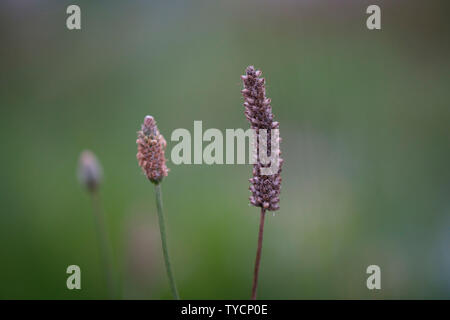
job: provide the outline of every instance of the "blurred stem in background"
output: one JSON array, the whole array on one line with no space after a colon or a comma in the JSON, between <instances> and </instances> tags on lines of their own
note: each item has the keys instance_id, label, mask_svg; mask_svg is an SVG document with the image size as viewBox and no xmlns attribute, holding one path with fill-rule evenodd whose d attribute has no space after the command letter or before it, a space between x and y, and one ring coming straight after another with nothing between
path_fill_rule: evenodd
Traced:
<instances>
[{"instance_id":1,"label":"blurred stem in background","mask_svg":"<svg viewBox=\"0 0 450 320\"><path fill-rule=\"evenodd\" d=\"M164 218L163 211L162 192L160 184L155 184L156 201L159 224L161 237L162 247L165 263L165 265L170 284L171 290L173 295L176 300L180 300L176 285L169 257L166 235Z\"/></svg>"},{"instance_id":2,"label":"blurred stem in background","mask_svg":"<svg viewBox=\"0 0 450 320\"><path fill-rule=\"evenodd\" d=\"M103 270L105 270L108 289L109 295L111 299L117 298L117 289L115 280L114 275L113 267L112 250L109 240L107 229L105 225L103 207L102 208L100 197L98 190L92 190L91 195L97 236L99 244L99 249L103 266Z\"/></svg>"},{"instance_id":3,"label":"blurred stem in background","mask_svg":"<svg viewBox=\"0 0 450 320\"><path fill-rule=\"evenodd\" d=\"M263 239L264 225L265 213L265 209L261 208L260 224L258 237L258 241L256 257L255 263L254 274L251 299L256 301L256 297L258 280L259 269L261 256L262 247Z\"/></svg>"}]
</instances>

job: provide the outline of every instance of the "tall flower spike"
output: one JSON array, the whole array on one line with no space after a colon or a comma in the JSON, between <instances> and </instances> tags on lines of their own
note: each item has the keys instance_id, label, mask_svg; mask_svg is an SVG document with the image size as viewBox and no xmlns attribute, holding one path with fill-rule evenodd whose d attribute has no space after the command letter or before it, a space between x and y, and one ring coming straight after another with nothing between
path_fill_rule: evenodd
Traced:
<instances>
[{"instance_id":1,"label":"tall flower spike","mask_svg":"<svg viewBox=\"0 0 450 320\"><path fill-rule=\"evenodd\" d=\"M138 131L138 137L136 142L138 146L138 150L137 157L139 165L149 180L155 184L159 184L164 177L168 175L168 169L166 166L165 154L166 142L163 136L159 132L155 121L152 116L147 115L145 118L140 131Z\"/></svg>"},{"instance_id":2,"label":"tall flower spike","mask_svg":"<svg viewBox=\"0 0 450 320\"><path fill-rule=\"evenodd\" d=\"M272 130L279 128L279 123L273 120L272 108L270 99L266 97L265 88L265 79L260 77L262 73L260 70L256 70L252 65L246 68L246 74L241 77L243 81L244 88L242 92L244 99L245 115L256 135L256 160L253 167L253 178L249 179L251 184L249 188L252 193L250 198L250 202L253 206L260 207L266 210L275 211L279 209L279 199L281 183L281 169L283 161L280 157L281 153L280 150L272 150L272 145L271 138ZM278 167L278 171L271 175L261 175L261 168L270 166L270 163L265 165L261 163L259 156L259 150L260 146L259 135L261 129L265 129L267 133L267 155L274 159L279 159ZM276 153L276 156L271 155L271 152Z\"/></svg>"}]
</instances>

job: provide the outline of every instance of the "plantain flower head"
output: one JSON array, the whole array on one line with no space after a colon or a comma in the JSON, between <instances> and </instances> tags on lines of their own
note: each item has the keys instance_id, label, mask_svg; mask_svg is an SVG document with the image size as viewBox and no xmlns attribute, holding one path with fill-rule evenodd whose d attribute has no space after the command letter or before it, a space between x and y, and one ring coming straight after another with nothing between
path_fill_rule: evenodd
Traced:
<instances>
[{"instance_id":1,"label":"plantain flower head","mask_svg":"<svg viewBox=\"0 0 450 320\"><path fill-rule=\"evenodd\" d=\"M138 131L138 137L136 141L138 148L137 158L139 166L141 167L144 173L151 182L158 185L168 173L168 169L166 166L165 152L166 142L163 136L159 133L156 122L152 116L147 115L145 118L140 131Z\"/></svg>"},{"instance_id":2,"label":"plantain flower head","mask_svg":"<svg viewBox=\"0 0 450 320\"><path fill-rule=\"evenodd\" d=\"M260 77L262 73L260 70L256 70L253 66L246 67L246 74L242 76L244 89L241 91L244 98L245 115L256 135L256 160L253 166L253 176L250 180L250 190L252 194L250 198L250 203L254 206L263 208L270 211L275 211L279 209L279 199L281 184L281 168L283 161L280 156L281 154L279 147L275 148L281 140L278 136L278 132L275 136L276 141L271 142L272 136L272 131L278 131L279 123L273 120L273 116L270 98L266 98L265 85L265 79ZM270 175L264 175L261 170L271 166L261 161L259 152L262 146L267 146L267 156L271 155L273 161L278 161L277 171ZM267 142L261 146L261 139L260 133L263 129L266 132Z\"/></svg>"}]
</instances>

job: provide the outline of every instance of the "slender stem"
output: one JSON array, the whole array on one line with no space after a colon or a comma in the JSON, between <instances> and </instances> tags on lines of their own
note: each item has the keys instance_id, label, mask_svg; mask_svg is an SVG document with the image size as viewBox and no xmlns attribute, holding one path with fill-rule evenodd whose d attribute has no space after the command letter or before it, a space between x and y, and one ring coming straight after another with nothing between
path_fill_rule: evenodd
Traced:
<instances>
[{"instance_id":1,"label":"slender stem","mask_svg":"<svg viewBox=\"0 0 450 320\"><path fill-rule=\"evenodd\" d=\"M165 265L170 284L171 290L173 295L176 300L180 300L176 285L173 273L170 262L167 244L166 234L165 227L163 211L162 200L162 192L160 184L156 184L155 186L156 198L157 210L159 222L161 238L163 254L164 255Z\"/></svg>"},{"instance_id":2,"label":"slender stem","mask_svg":"<svg viewBox=\"0 0 450 320\"><path fill-rule=\"evenodd\" d=\"M265 213L265 209L261 207L260 224L258 238L258 243L256 257L254 270L254 274L251 299L256 300L257 287L258 283L258 278L260 263L262 247L263 239L264 223Z\"/></svg>"},{"instance_id":3,"label":"slender stem","mask_svg":"<svg viewBox=\"0 0 450 320\"><path fill-rule=\"evenodd\" d=\"M111 299L115 298L116 291L113 268L112 251L110 243L108 239L108 233L104 221L104 216L99 194L97 190L91 192L94 211L96 229L97 236L99 243L99 248L101 256L102 264L106 274L106 280L108 288L109 295Z\"/></svg>"}]
</instances>

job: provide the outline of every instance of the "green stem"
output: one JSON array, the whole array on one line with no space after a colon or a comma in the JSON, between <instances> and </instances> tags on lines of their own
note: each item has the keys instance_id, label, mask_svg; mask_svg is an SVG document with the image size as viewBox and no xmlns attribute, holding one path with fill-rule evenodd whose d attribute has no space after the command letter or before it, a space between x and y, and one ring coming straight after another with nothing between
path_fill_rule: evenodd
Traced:
<instances>
[{"instance_id":1,"label":"green stem","mask_svg":"<svg viewBox=\"0 0 450 320\"><path fill-rule=\"evenodd\" d=\"M112 251L108 237L108 233L105 226L104 219L103 210L101 204L99 193L96 190L92 192L92 199L94 211L95 221L98 239L100 248L101 259L106 276L106 280L108 288L109 295L111 299L115 299L116 288L115 284L113 267L112 256Z\"/></svg>"},{"instance_id":2,"label":"green stem","mask_svg":"<svg viewBox=\"0 0 450 320\"><path fill-rule=\"evenodd\" d=\"M162 193L160 184L156 184L155 186L156 198L157 210L159 222L161 238L163 254L164 255L165 265L170 284L171 290L173 295L176 300L180 300L176 285L170 262L169 255L168 251L164 219L162 201Z\"/></svg>"}]
</instances>

